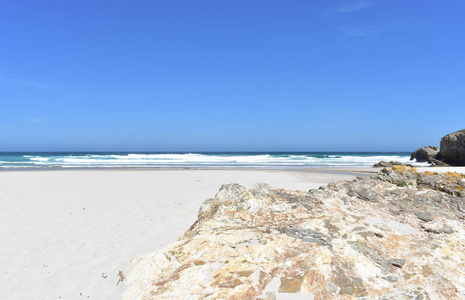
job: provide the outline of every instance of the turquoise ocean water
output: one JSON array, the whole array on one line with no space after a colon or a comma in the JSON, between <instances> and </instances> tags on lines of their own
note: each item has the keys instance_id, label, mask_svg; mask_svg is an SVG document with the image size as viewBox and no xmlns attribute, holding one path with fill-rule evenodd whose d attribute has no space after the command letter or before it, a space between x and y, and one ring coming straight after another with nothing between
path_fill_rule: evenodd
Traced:
<instances>
[{"instance_id":1,"label":"turquoise ocean water","mask_svg":"<svg viewBox=\"0 0 465 300\"><path fill-rule=\"evenodd\" d=\"M259 169L292 169L326 167L370 167L381 160L388 161L392 160L409 163L410 153L406 152L267 152L213 152L179 153L141 152L31 152L0 152L0 169L49 168L156 168L172 169L193 168L236 168ZM426 163L412 163L417 165L427 166Z\"/></svg>"}]
</instances>

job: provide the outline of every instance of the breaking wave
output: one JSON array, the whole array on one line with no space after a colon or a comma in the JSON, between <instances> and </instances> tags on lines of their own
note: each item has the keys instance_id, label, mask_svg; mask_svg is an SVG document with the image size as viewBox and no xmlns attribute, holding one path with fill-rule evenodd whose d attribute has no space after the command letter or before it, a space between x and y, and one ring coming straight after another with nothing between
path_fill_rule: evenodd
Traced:
<instances>
[{"instance_id":1,"label":"breaking wave","mask_svg":"<svg viewBox=\"0 0 465 300\"><path fill-rule=\"evenodd\" d=\"M411 163L409 153L380 153L351 152L345 153L328 152L308 153L168 153L131 153L54 153L0 154L0 168L31 167L43 168L47 167L80 168L99 167L106 168L130 167L147 168L272 168L276 169L285 168L339 167L368 167L380 161L397 161L405 163ZM427 166L426 163L412 163L421 166Z\"/></svg>"}]
</instances>

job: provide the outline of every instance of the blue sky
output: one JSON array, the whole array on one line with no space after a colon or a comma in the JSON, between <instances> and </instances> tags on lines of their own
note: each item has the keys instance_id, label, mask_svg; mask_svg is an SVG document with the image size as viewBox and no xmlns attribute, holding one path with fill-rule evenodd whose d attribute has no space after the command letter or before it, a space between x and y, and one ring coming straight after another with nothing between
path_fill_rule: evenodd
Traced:
<instances>
[{"instance_id":1,"label":"blue sky","mask_svg":"<svg viewBox=\"0 0 465 300\"><path fill-rule=\"evenodd\" d=\"M465 128L465 1L378 1L374 0L336 1L228 1L144 1L92 1L16 0L2 2L0 9L0 151L284 151L412 151L419 146L438 145L442 135Z\"/></svg>"}]
</instances>

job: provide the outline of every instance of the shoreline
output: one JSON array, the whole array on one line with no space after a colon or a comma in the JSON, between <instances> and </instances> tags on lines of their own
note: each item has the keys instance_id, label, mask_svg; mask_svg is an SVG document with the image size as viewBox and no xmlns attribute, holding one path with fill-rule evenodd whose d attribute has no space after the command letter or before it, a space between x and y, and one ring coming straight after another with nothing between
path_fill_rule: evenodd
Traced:
<instances>
[{"instance_id":1,"label":"shoreline","mask_svg":"<svg viewBox=\"0 0 465 300\"><path fill-rule=\"evenodd\" d=\"M337 167L332 166L326 167L319 167L311 167L299 168L295 167L289 168L262 168L218 167L204 168L206 167L184 167L176 168L168 167L164 168L158 167L78 167L35 167L13 168L0 168L0 173L7 172L43 172L50 171L54 172L65 171L82 171L86 172L91 171L103 171L121 172L130 171L134 172L141 171L157 172L170 171L240 171L285 172L323 173L333 174L370 176L378 174L383 168L381 167L358 166L350 167L343 166ZM420 172L436 172L440 173L449 172L465 173L465 166L431 167L413 166Z\"/></svg>"},{"instance_id":2,"label":"shoreline","mask_svg":"<svg viewBox=\"0 0 465 300\"><path fill-rule=\"evenodd\" d=\"M377 175L382 168L360 167L341 167L337 168L333 167L317 168L301 168L279 169L269 169L263 168L259 169L249 168L178 168L180 169L172 168L168 168L164 169L160 168L143 168L121 167L103 168L99 167L91 168L35 168L13 169L0 169L0 173L41 172L77 172L81 171L86 172L107 172L164 172L187 171L204 171L208 172L221 171L230 172L228 171L245 172L249 171L260 172L283 172L304 173L327 174L367 177Z\"/></svg>"}]
</instances>

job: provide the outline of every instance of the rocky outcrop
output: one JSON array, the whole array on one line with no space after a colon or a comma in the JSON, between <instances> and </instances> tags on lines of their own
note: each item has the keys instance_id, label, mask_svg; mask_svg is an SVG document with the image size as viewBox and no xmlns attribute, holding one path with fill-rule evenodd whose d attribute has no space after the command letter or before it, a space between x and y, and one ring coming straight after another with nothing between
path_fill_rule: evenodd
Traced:
<instances>
[{"instance_id":1,"label":"rocky outcrop","mask_svg":"<svg viewBox=\"0 0 465 300\"><path fill-rule=\"evenodd\" d=\"M392 161L388 162L384 161L380 161L380 162L372 166L375 168L392 168L394 166L410 166L412 165L407 165L403 163L396 161Z\"/></svg>"},{"instance_id":2,"label":"rocky outcrop","mask_svg":"<svg viewBox=\"0 0 465 300\"><path fill-rule=\"evenodd\" d=\"M450 165L455 166L465 166L465 129L447 135L442 138L440 144L440 151L436 158Z\"/></svg>"},{"instance_id":3,"label":"rocky outcrop","mask_svg":"<svg viewBox=\"0 0 465 300\"><path fill-rule=\"evenodd\" d=\"M198 219L177 242L144 257L131 261L126 282L130 285L123 299L276 299L280 293L303 293L307 299L463 299L465 295L465 209L464 194L465 180L461 174L449 173L443 175L432 173L418 174L415 169L396 165L392 169L385 169L377 176L330 184L325 187L307 192L275 189L265 184L260 184L248 190L237 184L224 185L214 198L205 201L200 209Z\"/></svg>"},{"instance_id":4,"label":"rocky outcrop","mask_svg":"<svg viewBox=\"0 0 465 300\"><path fill-rule=\"evenodd\" d=\"M432 159L431 160L431 167L449 167L450 165L444 162L434 158Z\"/></svg>"},{"instance_id":5,"label":"rocky outcrop","mask_svg":"<svg viewBox=\"0 0 465 300\"><path fill-rule=\"evenodd\" d=\"M410 159L411 160L416 159L417 162L426 162L431 163L432 159L434 159L439 152L438 148L434 146L426 146L428 147L423 147L419 148L412 153Z\"/></svg>"}]
</instances>

